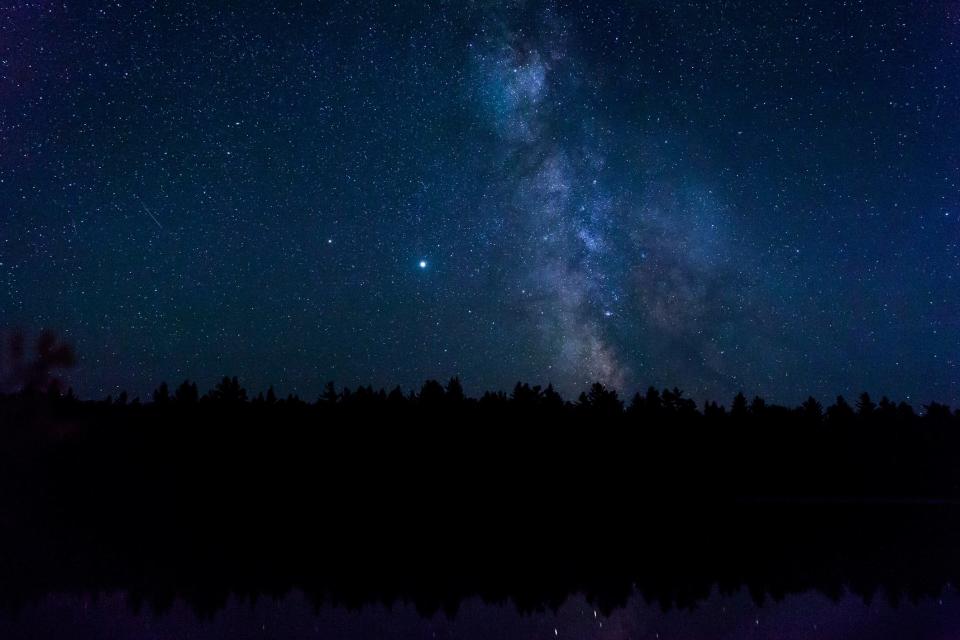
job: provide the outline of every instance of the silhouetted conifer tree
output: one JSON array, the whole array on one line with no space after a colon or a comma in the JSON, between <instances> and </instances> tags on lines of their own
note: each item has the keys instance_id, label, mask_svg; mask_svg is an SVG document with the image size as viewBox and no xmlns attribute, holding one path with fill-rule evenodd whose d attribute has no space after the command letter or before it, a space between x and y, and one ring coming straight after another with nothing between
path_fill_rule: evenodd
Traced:
<instances>
[{"instance_id":1,"label":"silhouetted conifer tree","mask_svg":"<svg viewBox=\"0 0 960 640\"><path fill-rule=\"evenodd\" d=\"M196 384L189 381L184 381L177 389L174 395L175 402L180 405L192 405L197 403L199 399L199 392Z\"/></svg>"},{"instance_id":2,"label":"silhouetted conifer tree","mask_svg":"<svg viewBox=\"0 0 960 640\"><path fill-rule=\"evenodd\" d=\"M215 387L209 394L211 400L219 403L231 405L245 403L247 400L247 392L240 384L237 377L230 378L225 376Z\"/></svg>"},{"instance_id":3,"label":"silhouetted conifer tree","mask_svg":"<svg viewBox=\"0 0 960 640\"><path fill-rule=\"evenodd\" d=\"M465 396L462 386L458 377L452 377L449 381L446 388L446 399L448 404L454 405L458 405L464 402Z\"/></svg>"},{"instance_id":4,"label":"silhouetted conifer tree","mask_svg":"<svg viewBox=\"0 0 960 640\"><path fill-rule=\"evenodd\" d=\"M820 402L811 396L801 405L801 412L804 418L810 422L819 423L823 417L823 408Z\"/></svg>"},{"instance_id":5,"label":"silhouetted conifer tree","mask_svg":"<svg viewBox=\"0 0 960 640\"><path fill-rule=\"evenodd\" d=\"M748 415L748 409L746 396L742 392L738 392L736 396L735 396L731 405L730 416L735 420L742 420Z\"/></svg>"},{"instance_id":6,"label":"silhouetted conifer tree","mask_svg":"<svg viewBox=\"0 0 960 640\"><path fill-rule=\"evenodd\" d=\"M564 402L561 396L554 388L552 384L548 384L542 395L542 404L545 409L551 412L555 412L560 410L564 407Z\"/></svg>"},{"instance_id":7,"label":"silhouetted conifer tree","mask_svg":"<svg viewBox=\"0 0 960 640\"><path fill-rule=\"evenodd\" d=\"M859 397L857 403L857 414L862 419L866 419L872 417L873 414L877 407L867 392L863 392Z\"/></svg>"},{"instance_id":8,"label":"silhouetted conifer tree","mask_svg":"<svg viewBox=\"0 0 960 640\"><path fill-rule=\"evenodd\" d=\"M419 395L419 403L423 406L428 408L435 409L442 407L445 397L445 391L443 386L438 381L430 379L424 382Z\"/></svg>"},{"instance_id":9,"label":"silhouetted conifer tree","mask_svg":"<svg viewBox=\"0 0 960 640\"><path fill-rule=\"evenodd\" d=\"M924 406L924 416L929 422L946 423L951 417L951 411L949 406L936 402L932 402Z\"/></svg>"},{"instance_id":10,"label":"silhouetted conifer tree","mask_svg":"<svg viewBox=\"0 0 960 640\"><path fill-rule=\"evenodd\" d=\"M673 389L664 389L661 395L662 401L663 409L667 414L689 418L696 414L696 403L690 399L684 398L684 392L675 386Z\"/></svg>"},{"instance_id":11,"label":"silhouetted conifer tree","mask_svg":"<svg viewBox=\"0 0 960 640\"><path fill-rule=\"evenodd\" d=\"M644 410L647 415L652 418L656 418L661 415L663 408L663 403L659 392L655 387L651 386L646 391L644 403Z\"/></svg>"},{"instance_id":12,"label":"silhouetted conifer tree","mask_svg":"<svg viewBox=\"0 0 960 640\"><path fill-rule=\"evenodd\" d=\"M853 408L849 404L842 395L836 397L835 403L828 408L826 412L828 420L835 425L842 425L849 424L855 415Z\"/></svg>"},{"instance_id":13,"label":"silhouetted conifer tree","mask_svg":"<svg viewBox=\"0 0 960 640\"><path fill-rule=\"evenodd\" d=\"M621 414L623 410L623 403L619 398L615 390L608 389L602 384L598 382L591 386L589 393L585 394L581 394L579 404L583 407L588 409L595 415L605 417L611 417Z\"/></svg>"},{"instance_id":14,"label":"silhouetted conifer tree","mask_svg":"<svg viewBox=\"0 0 960 640\"><path fill-rule=\"evenodd\" d=\"M724 407L719 405L716 401L710 401L705 403L704 412L704 417L711 421L719 421L726 417L726 411Z\"/></svg>"},{"instance_id":15,"label":"silhouetted conifer tree","mask_svg":"<svg viewBox=\"0 0 960 640\"><path fill-rule=\"evenodd\" d=\"M397 386L388 394L387 401L392 407L397 408L401 407L407 404L407 399L400 386Z\"/></svg>"},{"instance_id":16,"label":"silhouetted conifer tree","mask_svg":"<svg viewBox=\"0 0 960 640\"><path fill-rule=\"evenodd\" d=\"M165 407L170 401L170 395L169 388L166 382L162 382L159 386L153 393L153 403Z\"/></svg>"},{"instance_id":17,"label":"silhouetted conifer tree","mask_svg":"<svg viewBox=\"0 0 960 640\"><path fill-rule=\"evenodd\" d=\"M626 414L632 418L637 418L643 415L645 408L645 404L643 396L638 392L634 393L629 404L627 405Z\"/></svg>"},{"instance_id":18,"label":"silhouetted conifer tree","mask_svg":"<svg viewBox=\"0 0 960 640\"><path fill-rule=\"evenodd\" d=\"M915 412L912 406L903 401L900 401L897 406L897 414L898 420L905 422L911 422L915 417Z\"/></svg>"}]
</instances>

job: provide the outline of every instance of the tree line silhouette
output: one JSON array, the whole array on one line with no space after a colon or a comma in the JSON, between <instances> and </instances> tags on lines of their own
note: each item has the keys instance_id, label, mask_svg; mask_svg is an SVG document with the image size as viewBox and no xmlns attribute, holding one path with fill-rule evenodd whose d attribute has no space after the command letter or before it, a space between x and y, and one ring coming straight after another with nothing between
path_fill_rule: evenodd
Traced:
<instances>
[{"instance_id":1,"label":"tree line silhouette","mask_svg":"<svg viewBox=\"0 0 960 640\"><path fill-rule=\"evenodd\" d=\"M468 417L477 413L527 420L587 419L592 420L698 421L717 424L770 422L815 425L826 423L841 427L869 423L881 426L896 424L906 426L919 422L941 425L949 423L960 425L960 411L935 401L922 406L920 414L907 402L894 402L885 396L876 401L866 392L860 394L853 407L841 394L826 408L812 396L795 408L772 404L757 395L751 401L740 391L728 407L708 400L701 409L677 387L659 390L652 386L625 402L616 391L596 382L574 401L565 400L553 387L517 382L511 393L487 391L478 398L468 398L458 377L451 378L445 386L436 380L427 380L418 391L405 392L398 386L389 391L366 386L339 389L330 381L319 398L311 403L294 394L279 399L273 387L251 398L236 377L226 376L202 396L196 383L186 380L172 391L166 382L160 384L150 400L154 410L218 407L227 409L249 403L250 407L295 408L362 415L390 412L421 413L428 416ZM0 352L0 398L7 404L28 399L35 402L40 399L69 406L102 406L135 410L142 405L138 397L131 402L126 391L98 402L79 402L71 388L64 393L59 371L72 367L77 359L71 346L59 340L52 331L43 331L37 338L32 356L28 357L25 334L13 331Z\"/></svg>"},{"instance_id":2,"label":"tree line silhouette","mask_svg":"<svg viewBox=\"0 0 960 640\"><path fill-rule=\"evenodd\" d=\"M389 391L368 386L337 389L333 382L328 383L319 398L311 402L292 394L279 398L273 387L251 398L236 376L224 378L202 396L196 383L186 380L173 390L163 382L144 404L138 396L131 401L126 391L97 401L79 401L71 388L62 393L58 382L45 386L27 384L17 393L0 395L5 403L48 401L62 406L85 407L112 407L118 415L125 410L134 412L147 405L150 412L207 408L230 409L246 405L255 408L312 410L319 414L326 413L367 415L380 413L407 412L432 417L469 418L479 413L528 420L580 419L628 422L632 419L679 422L692 421L718 425L766 422L815 425L829 424L841 427L875 425L949 424L960 425L960 410L935 401L923 405L919 413L909 403L892 401L885 396L876 401L866 392L861 393L853 406L840 394L827 408L812 396L795 408L773 404L756 395L751 401L741 392L732 399L729 408L715 401L706 401L702 408L677 387L659 390L651 386L642 394L637 391L627 403L614 390L596 382L574 401L566 400L550 384L545 387L518 382L510 393L486 391L478 399L466 396L459 378L454 377L445 385L435 380L427 380L418 391L405 392L398 386Z\"/></svg>"}]
</instances>

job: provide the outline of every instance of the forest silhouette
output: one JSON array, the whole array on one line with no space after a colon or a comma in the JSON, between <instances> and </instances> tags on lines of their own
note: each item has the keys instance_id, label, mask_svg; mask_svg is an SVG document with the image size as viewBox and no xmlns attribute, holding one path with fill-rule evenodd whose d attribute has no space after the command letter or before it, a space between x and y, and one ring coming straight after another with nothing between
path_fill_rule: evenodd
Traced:
<instances>
[{"instance_id":1,"label":"forest silhouette","mask_svg":"<svg viewBox=\"0 0 960 640\"><path fill-rule=\"evenodd\" d=\"M577 591L608 611L637 591L665 606L691 606L717 589L748 588L757 600L815 588L836 598L847 588L869 599L881 593L892 600L933 595L960 578L960 558L954 538L960 522L960 413L935 402L921 408L863 394L852 405L840 397L826 408L812 398L793 408L738 394L727 407L711 401L700 407L678 389L649 389L626 400L599 383L571 401L551 388L519 383L512 390L467 397L459 380L425 382L417 392L328 386L317 400L246 391L236 377L226 377L203 394L194 382L159 386L146 402L123 395L95 401L80 400L55 375L73 362L72 349L41 335L32 358L20 340L12 365L5 365L0 406L0 599L10 607L47 593L123 590L161 610L179 596L209 614L231 595L280 594L298 587L319 601L351 604L412 599L422 611L453 610L467 596L514 600L522 609L557 605Z\"/></svg>"}]
</instances>

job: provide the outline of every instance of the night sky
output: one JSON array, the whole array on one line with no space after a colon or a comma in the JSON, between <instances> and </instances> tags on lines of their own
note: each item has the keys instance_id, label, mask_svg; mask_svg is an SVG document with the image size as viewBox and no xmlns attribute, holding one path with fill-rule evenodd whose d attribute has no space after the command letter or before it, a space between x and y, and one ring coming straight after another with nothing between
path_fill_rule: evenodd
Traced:
<instances>
[{"instance_id":1,"label":"night sky","mask_svg":"<svg viewBox=\"0 0 960 640\"><path fill-rule=\"evenodd\" d=\"M163 380L196 379L203 388L228 373L251 387L315 397L327 381L391 387L460 375L468 392L511 387L519 379L556 386L569 396L596 379L631 393L636 387L677 385L694 397L727 400L739 389L783 402L867 391L916 402L960 400L960 1L886 2L621 1L613 2L141 3L7 2L0 13L0 326L58 330L76 345L81 364L68 377L81 395L144 394Z\"/></svg>"}]
</instances>

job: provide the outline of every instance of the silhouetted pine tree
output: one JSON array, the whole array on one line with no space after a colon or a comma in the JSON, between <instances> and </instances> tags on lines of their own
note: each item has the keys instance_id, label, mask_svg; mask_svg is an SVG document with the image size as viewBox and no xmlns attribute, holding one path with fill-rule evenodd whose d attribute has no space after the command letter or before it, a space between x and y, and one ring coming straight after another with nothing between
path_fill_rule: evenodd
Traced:
<instances>
[{"instance_id":1,"label":"silhouetted pine tree","mask_svg":"<svg viewBox=\"0 0 960 640\"><path fill-rule=\"evenodd\" d=\"M199 399L199 392L196 384L189 381L184 381L177 389L174 395L174 400L178 405L187 406L196 404Z\"/></svg>"}]
</instances>

